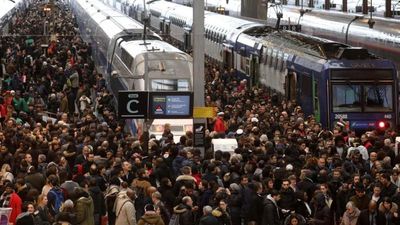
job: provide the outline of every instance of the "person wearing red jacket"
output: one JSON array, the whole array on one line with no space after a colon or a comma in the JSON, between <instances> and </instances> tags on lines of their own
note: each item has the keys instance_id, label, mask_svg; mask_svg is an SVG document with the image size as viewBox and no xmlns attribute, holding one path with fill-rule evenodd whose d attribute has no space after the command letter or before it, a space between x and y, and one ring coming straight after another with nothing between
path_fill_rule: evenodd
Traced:
<instances>
[{"instance_id":1,"label":"person wearing red jacket","mask_svg":"<svg viewBox=\"0 0 400 225\"><path fill-rule=\"evenodd\" d=\"M0 207L5 208L12 208L11 213L9 217L9 223L11 224L15 224L17 216L22 212L22 200L14 191L13 183L9 182L5 185L5 189L4 193L0 196Z\"/></svg>"},{"instance_id":2,"label":"person wearing red jacket","mask_svg":"<svg viewBox=\"0 0 400 225\"><path fill-rule=\"evenodd\" d=\"M225 133L226 129L225 124L223 118L224 116L224 112L220 112L217 114L217 118L214 124L214 128L213 130L218 133Z\"/></svg>"}]
</instances>

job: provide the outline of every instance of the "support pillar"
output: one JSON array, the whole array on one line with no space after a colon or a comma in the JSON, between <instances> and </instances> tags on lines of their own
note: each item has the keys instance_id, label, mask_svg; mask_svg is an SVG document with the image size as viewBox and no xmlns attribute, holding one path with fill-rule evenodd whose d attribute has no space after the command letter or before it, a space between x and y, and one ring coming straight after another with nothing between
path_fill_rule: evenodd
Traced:
<instances>
[{"instance_id":1,"label":"support pillar","mask_svg":"<svg viewBox=\"0 0 400 225\"><path fill-rule=\"evenodd\" d=\"M314 0L309 0L308 7L313 8L314 8Z\"/></svg>"},{"instance_id":2,"label":"support pillar","mask_svg":"<svg viewBox=\"0 0 400 225\"><path fill-rule=\"evenodd\" d=\"M347 10L347 0L343 0L342 3L342 10L343 12L347 12L348 8Z\"/></svg>"},{"instance_id":3,"label":"support pillar","mask_svg":"<svg viewBox=\"0 0 400 225\"><path fill-rule=\"evenodd\" d=\"M368 0L363 0L362 3L362 13L364 14L368 14Z\"/></svg>"},{"instance_id":4,"label":"support pillar","mask_svg":"<svg viewBox=\"0 0 400 225\"><path fill-rule=\"evenodd\" d=\"M387 17L392 17L392 9L391 0L385 0L385 11L384 16Z\"/></svg>"},{"instance_id":5,"label":"support pillar","mask_svg":"<svg viewBox=\"0 0 400 225\"><path fill-rule=\"evenodd\" d=\"M204 98L205 100L205 82L204 71L205 55L204 26L204 0L194 0L193 3L193 76L194 102L194 106L199 107L204 107L205 103ZM194 119L193 122L195 124L202 124L206 127L206 119ZM204 156L205 151L204 146L204 142L202 147L201 144L196 147L201 150L201 154Z\"/></svg>"},{"instance_id":6,"label":"support pillar","mask_svg":"<svg viewBox=\"0 0 400 225\"><path fill-rule=\"evenodd\" d=\"M325 0L324 8L325 10L329 10L330 8L330 0Z\"/></svg>"}]
</instances>

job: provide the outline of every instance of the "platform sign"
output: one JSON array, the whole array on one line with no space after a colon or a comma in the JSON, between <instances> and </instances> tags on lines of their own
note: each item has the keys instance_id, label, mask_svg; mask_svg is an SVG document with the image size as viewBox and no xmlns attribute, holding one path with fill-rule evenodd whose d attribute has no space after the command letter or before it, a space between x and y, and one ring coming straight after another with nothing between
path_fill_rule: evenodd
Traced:
<instances>
[{"instance_id":1,"label":"platform sign","mask_svg":"<svg viewBox=\"0 0 400 225\"><path fill-rule=\"evenodd\" d=\"M194 141L193 143L194 147L204 147L205 135L205 124L203 123L194 123L193 126Z\"/></svg>"},{"instance_id":2,"label":"platform sign","mask_svg":"<svg viewBox=\"0 0 400 225\"><path fill-rule=\"evenodd\" d=\"M193 92L151 92L149 99L149 117L153 119L170 118L170 119L177 118L191 118L193 113Z\"/></svg>"},{"instance_id":3,"label":"platform sign","mask_svg":"<svg viewBox=\"0 0 400 225\"><path fill-rule=\"evenodd\" d=\"M193 118L197 118L195 119L202 118L216 118L217 114L217 108L215 107L194 107L193 116Z\"/></svg>"},{"instance_id":4,"label":"platform sign","mask_svg":"<svg viewBox=\"0 0 400 225\"><path fill-rule=\"evenodd\" d=\"M148 114L148 92L138 91L119 91L118 94L118 114L120 118L130 118L143 119L147 118Z\"/></svg>"}]
</instances>

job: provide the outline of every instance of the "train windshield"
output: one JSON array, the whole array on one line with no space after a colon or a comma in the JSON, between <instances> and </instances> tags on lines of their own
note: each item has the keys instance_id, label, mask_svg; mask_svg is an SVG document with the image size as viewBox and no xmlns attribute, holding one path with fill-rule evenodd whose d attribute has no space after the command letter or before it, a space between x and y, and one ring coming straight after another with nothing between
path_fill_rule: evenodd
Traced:
<instances>
[{"instance_id":1,"label":"train windshield","mask_svg":"<svg viewBox=\"0 0 400 225\"><path fill-rule=\"evenodd\" d=\"M353 69L344 69L340 70L332 70L330 76L332 86L332 109L334 113L345 112L392 112L394 109L394 102L393 94L395 81L393 81L394 77L392 70Z\"/></svg>"},{"instance_id":2,"label":"train windshield","mask_svg":"<svg viewBox=\"0 0 400 225\"><path fill-rule=\"evenodd\" d=\"M386 85L382 84L378 85L374 84L376 85L364 85L364 111L367 112L391 112L393 109L392 88L392 85Z\"/></svg>"},{"instance_id":3,"label":"train windshield","mask_svg":"<svg viewBox=\"0 0 400 225\"><path fill-rule=\"evenodd\" d=\"M333 112L389 112L393 111L393 84L369 83L356 83L346 84L340 83L342 84L332 84L332 98Z\"/></svg>"},{"instance_id":4,"label":"train windshield","mask_svg":"<svg viewBox=\"0 0 400 225\"><path fill-rule=\"evenodd\" d=\"M361 102L361 85L353 84L335 84L333 85L332 85L333 107L333 112L360 112L362 111Z\"/></svg>"}]
</instances>

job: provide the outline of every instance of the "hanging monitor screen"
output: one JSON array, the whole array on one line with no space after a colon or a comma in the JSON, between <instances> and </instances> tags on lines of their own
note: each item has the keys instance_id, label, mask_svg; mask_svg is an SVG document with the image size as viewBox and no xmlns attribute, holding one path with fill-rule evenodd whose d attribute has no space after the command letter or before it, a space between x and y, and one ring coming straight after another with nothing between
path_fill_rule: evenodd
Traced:
<instances>
[{"instance_id":1,"label":"hanging monitor screen","mask_svg":"<svg viewBox=\"0 0 400 225\"><path fill-rule=\"evenodd\" d=\"M151 92L150 95L150 115L153 119L162 118L192 118L193 109L193 94L190 92Z\"/></svg>"}]
</instances>

